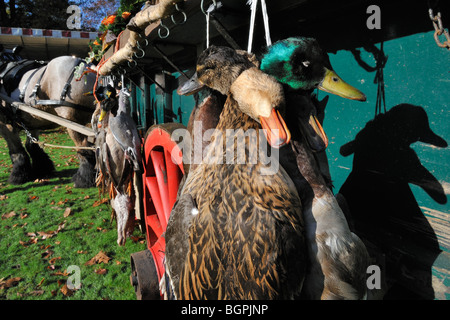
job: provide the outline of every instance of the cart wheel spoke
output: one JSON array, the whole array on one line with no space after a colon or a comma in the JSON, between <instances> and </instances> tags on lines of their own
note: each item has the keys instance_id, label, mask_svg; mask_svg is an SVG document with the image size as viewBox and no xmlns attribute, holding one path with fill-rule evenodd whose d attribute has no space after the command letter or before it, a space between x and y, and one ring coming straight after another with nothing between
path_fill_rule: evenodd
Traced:
<instances>
[{"instance_id":1,"label":"cart wheel spoke","mask_svg":"<svg viewBox=\"0 0 450 320\"><path fill-rule=\"evenodd\" d=\"M172 131L178 129L185 128L183 125L174 123L165 124L152 126L148 131L144 143L144 154L145 162L143 180L144 211L147 236L147 246L152 255L157 274L160 280L164 273L164 263L165 241L163 235L166 230L171 211L176 199L180 182L184 174L184 170L182 160L182 152L178 147L176 142L171 139Z\"/></svg>"}]
</instances>

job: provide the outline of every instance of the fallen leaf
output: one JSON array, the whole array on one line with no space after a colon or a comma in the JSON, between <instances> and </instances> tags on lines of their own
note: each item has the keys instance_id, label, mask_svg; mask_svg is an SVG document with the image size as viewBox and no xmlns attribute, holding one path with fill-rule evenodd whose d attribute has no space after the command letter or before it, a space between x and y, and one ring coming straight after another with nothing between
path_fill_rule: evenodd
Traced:
<instances>
[{"instance_id":1,"label":"fallen leaf","mask_svg":"<svg viewBox=\"0 0 450 320\"><path fill-rule=\"evenodd\" d=\"M38 231L38 234L43 237L42 238L44 241L45 239L53 237L55 234L55 232L53 231L42 232Z\"/></svg>"},{"instance_id":2,"label":"fallen leaf","mask_svg":"<svg viewBox=\"0 0 450 320\"><path fill-rule=\"evenodd\" d=\"M11 212L3 214L1 217L2 220L5 220L12 217L16 215L15 211L11 211Z\"/></svg>"},{"instance_id":3,"label":"fallen leaf","mask_svg":"<svg viewBox=\"0 0 450 320\"><path fill-rule=\"evenodd\" d=\"M67 286L67 284L63 284L65 285L59 290L63 293L64 296L69 297L73 295L74 294L74 290L69 289Z\"/></svg>"},{"instance_id":4,"label":"fallen leaf","mask_svg":"<svg viewBox=\"0 0 450 320\"><path fill-rule=\"evenodd\" d=\"M61 260L61 257L55 257L51 259L50 258L49 262L52 266L56 261L57 260Z\"/></svg>"},{"instance_id":5,"label":"fallen leaf","mask_svg":"<svg viewBox=\"0 0 450 320\"><path fill-rule=\"evenodd\" d=\"M55 252L51 250L47 250L41 254L43 259L47 259Z\"/></svg>"},{"instance_id":6,"label":"fallen leaf","mask_svg":"<svg viewBox=\"0 0 450 320\"><path fill-rule=\"evenodd\" d=\"M95 201L93 205L91 206L96 207L100 205L108 202L109 200L107 198L103 198L103 199Z\"/></svg>"},{"instance_id":7,"label":"fallen leaf","mask_svg":"<svg viewBox=\"0 0 450 320\"><path fill-rule=\"evenodd\" d=\"M8 196L6 195L0 195L0 201L8 199Z\"/></svg>"},{"instance_id":8,"label":"fallen leaf","mask_svg":"<svg viewBox=\"0 0 450 320\"><path fill-rule=\"evenodd\" d=\"M7 280L0 280L0 289L5 289L10 288L17 285L17 284L23 279L19 277L15 277Z\"/></svg>"},{"instance_id":9,"label":"fallen leaf","mask_svg":"<svg viewBox=\"0 0 450 320\"><path fill-rule=\"evenodd\" d=\"M65 228L65 223L66 221L63 222L58 225L58 227L56 233L58 233L63 229Z\"/></svg>"},{"instance_id":10,"label":"fallen leaf","mask_svg":"<svg viewBox=\"0 0 450 320\"><path fill-rule=\"evenodd\" d=\"M98 254L84 264L87 265L92 265L102 263L108 263L111 258L106 255L103 251L100 251Z\"/></svg>"},{"instance_id":11,"label":"fallen leaf","mask_svg":"<svg viewBox=\"0 0 450 320\"><path fill-rule=\"evenodd\" d=\"M49 179L37 179L33 182L36 183L43 184L47 184L49 181Z\"/></svg>"},{"instance_id":12,"label":"fallen leaf","mask_svg":"<svg viewBox=\"0 0 450 320\"><path fill-rule=\"evenodd\" d=\"M45 279L46 278L42 278L42 279L38 285L36 286L39 287L43 284L43 283Z\"/></svg>"},{"instance_id":13,"label":"fallen leaf","mask_svg":"<svg viewBox=\"0 0 450 320\"><path fill-rule=\"evenodd\" d=\"M34 195L29 197L29 201L31 201L39 199L39 197Z\"/></svg>"},{"instance_id":14,"label":"fallen leaf","mask_svg":"<svg viewBox=\"0 0 450 320\"><path fill-rule=\"evenodd\" d=\"M66 270L64 272L58 271L54 273L50 274L52 275L63 276L69 276L69 272L68 274Z\"/></svg>"},{"instance_id":15,"label":"fallen leaf","mask_svg":"<svg viewBox=\"0 0 450 320\"><path fill-rule=\"evenodd\" d=\"M96 269L95 272L96 273L102 275L106 274L107 272L107 270L103 268L98 268L100 269Z\"/></svg>"},{"instance_id":16,"label":"fallen leaf","mask_svg":"<svg viewBox=\"0 0 450 320\"><path fill-rule=\"evenodd\" d=\"M69 207L67 208L66 208L63 215L65 217L69 217L67 216L71 215L72 212L70 207Z\"/></svg>"},{"instance_id":17,"label":"fallen leaf","mask_svg":"<svg viewBox=\"0 0 450 320\"><path fill-rule=\"evenodd\" d=\"M30 240L25 242L26 241L23 241L19 240L19 242L22 246L27 247L28 245L37 243L38 239L39 238L31 238Z\"/></svg>"}]
</instances>

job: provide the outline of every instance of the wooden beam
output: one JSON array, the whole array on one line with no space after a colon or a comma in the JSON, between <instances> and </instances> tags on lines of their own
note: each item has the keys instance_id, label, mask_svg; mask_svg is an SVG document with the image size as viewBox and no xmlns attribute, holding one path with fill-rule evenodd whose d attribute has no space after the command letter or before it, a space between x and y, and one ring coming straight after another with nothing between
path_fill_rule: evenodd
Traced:
<instances>
[{"instance_id":1,"label":"wooden beam","mask_svg":"<svg viewBox=\"0 0 450 320\"><path fill-rule=\"evenodd\" d=\"M15 101L9 97L3 94L0 94L0 99L5 101L7 103L18 109L52 122L71 129L89 137L95 136L94 130L90 128L64 118L49 113L30 106L26 104Z\"/></svg>"},{"instance_id":2,"label":"wooden beam","mask_svg":"<svg viewBox=\"0 0 450 320\"><path fill-rule=\"evenodd\" d=\"M102 75L109 75L116 66L124 62L132 60L133 54L137 52L137 43L146 37L146 28L155 23L159 24L160 19L162 19L170 15L173 11L174 5L183 0L160 0L156 5L150 5L138 13L130 21L127 26L127 28L130 32L127 42L123 47L116 52L103 64L99 66L99 73ZM152 27L156 27L156 24Z\"/></svg>"}]
</instances>

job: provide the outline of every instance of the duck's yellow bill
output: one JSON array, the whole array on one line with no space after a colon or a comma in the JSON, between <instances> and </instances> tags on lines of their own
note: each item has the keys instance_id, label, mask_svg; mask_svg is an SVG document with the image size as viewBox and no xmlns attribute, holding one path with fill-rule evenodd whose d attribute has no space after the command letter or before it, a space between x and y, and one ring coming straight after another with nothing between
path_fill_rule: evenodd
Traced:
<instances>
[{"instance_id":1,"label":"duck's yellow bill","mask_svg":"<svg viewBox=\"0 0 450 320\"><path fill-rule=\"evenodd\" d=\"M290 142L291 136L290 132L286 125L284 120L276 109L272 109L272 111L269 117L260 117L260 122L267 140L271 146L275 148L278 148Z\"/></svg>"},{"instance_id":2,"label":"duck's yellow bill","mask_svg":"<svg viewBox=\"0 0 450 320\"><path fill-rule=\"evenodd\" d=\"M322 143L323 141L323 146L319 149L326 149L328 145L329 142L326 134L322 126L316 117L317 116L311 115L310 114L309 123L309 124L312 128L316 134L321 140Z\"/></svg>"},{"instance_id":3,"label":"duck's yellow bill","mask_svg":"<svg viewBox=\"0 0 450 320\"><path fill-rule=\"evenodd\" d=\"M326 73L324 78L319 84L318 88L326 92L334 94L348 99L362 101L366 101L366 97L364 93L343 81L334 71L326 68Z\"/></svg>"},{"instance_id":4,"label":"duck's yellow bill","mask_svg":"<svg viewBox=\"0 0 450 320\"><path fill-rule=\"evenodd\" d=\"M103 120L107 113L108 112L102 109L98 120L99 122Z\"/></svg>"}]
</instances>

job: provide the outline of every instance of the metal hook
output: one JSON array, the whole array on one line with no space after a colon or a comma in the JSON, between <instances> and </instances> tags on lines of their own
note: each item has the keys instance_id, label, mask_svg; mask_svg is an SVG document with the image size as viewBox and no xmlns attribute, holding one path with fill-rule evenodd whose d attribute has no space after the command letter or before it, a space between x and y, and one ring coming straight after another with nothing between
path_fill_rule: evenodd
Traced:
<instances>
[{"instance_id":1,"label":"metal hook","mask_svg":"<svg viewBox=\"0 0 450 320\"><path fill-rule=\"evenodd\" d=\"M143 53L139 56L136 51L134 54L133 52L134 57L138 59L140 59L144 57L145 55L145 51L141 48L138 47L138 53L139 51Z\"/></svg>"},{"instance_id":2,"label":"metal hook","mask_svg":"<svg viewBox=\"0 0 450 320\"><path fill-rule=\"evenodd\" d=\"M205 10L204 7L204 0L202 0L201 3L201 10L206 17L208 15L209 7L208 10ZM215 9L217 8L217 4L215 0L212 0L212 3Z\"/></svg>"},{"instance_id":3,"label":"metal hook","mask_svg":"<svg viewBox=\"0 0 450 320\"><path fill-rule=\"evenodd\" d=\"M165 25L164 26L162 19L160 23L160 28L158 30L158 36L162 39L164 39L168 37L170 33L170 32L169 28ZM166 31L166 35L161 35L161 29L165 29Z\"/></svg>"},{"instance_id":4,"label":"metal hook","mask_svg":"<svg viewBox=\"0 0 450 320\"><path fill-rule=\"evenodd\" d=\"M174 24L177 25L183 25L187 20L187 16L185 12L181 10L178 6L178 3L176 3L175 6L176 11L180 12L183 16L183 20L180 22L176 22L174 18L174 14L171 15L171 19Z\"/></svg>"},{"instance_id":5,"label":"metal hook","mask_svg":"<svg viewBox=\"0 0 450 320\"><path fill-rule=\"evenodd\" d=\"M141 45L139 41L136 41L136 45L138 49L142 49L148 46L149 42L148 39L144 39L144 43L145 43L143 47Z\"/></svg>"},{"instance_id":6,"label":"metal hook","mask_svg":"<svg viewBox=\"0 0 450 320\"><path fill-rule=\"evenodd\" d=\"M137 66L137 62L134 60L130 60L132 61L128 61L128 67L131 69L135 68ZM134 63L134 65L131 65L131 63Z\"/></svg>"}]
</instances>

